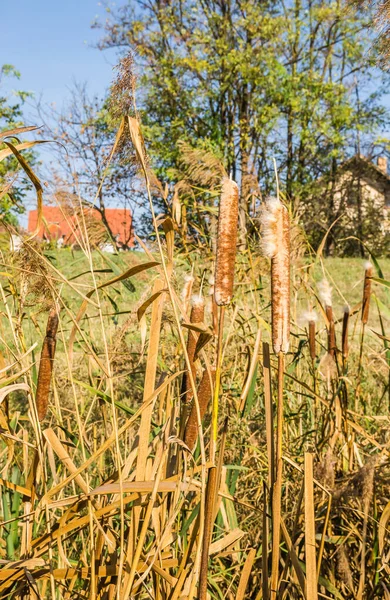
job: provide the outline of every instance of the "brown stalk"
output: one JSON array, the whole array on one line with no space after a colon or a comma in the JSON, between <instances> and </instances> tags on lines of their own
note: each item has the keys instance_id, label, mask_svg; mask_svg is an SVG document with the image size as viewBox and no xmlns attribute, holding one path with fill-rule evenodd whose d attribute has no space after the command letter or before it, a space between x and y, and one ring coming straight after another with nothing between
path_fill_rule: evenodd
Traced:
<instances>
[{"instance_id":1,"label":"brown stalk","mask_svg":"<svg viewBox=\"0 0 390 600\"><path fill-rule=\"evenodd\" d=\"M369 316L370 301L371 291L371 282L373 275L373 266L369 263L366 264L364 281L363 292L362 309L361 320L364 325L367 324Z\"/></svg>"},{"instance_id":2,"label":"brown stalk","mask_svg":"<svg viewBox=\"0 0 390 600\"><path fill-rule=\"evenodd\" d=\"M316 360L316 325L314 320L310 320L309 323L309 342L310 356L313 362L314 361Z\"/></svg>"},{"instance_id":3,"label":"brown stalk","mask_svg":"<svg viewBox=\"0 0 390 600\"><path fill-rule=\"evenodd\" d=\"M217 489L217 468L213 466L209 468L205 502L205 517L201 561L200 568L199 591L199 600L207 600L207 586L208 564L209 549L212 535L214 510L216 489Z\"/></svg>"},{"instance_id":4,"label":"brown stalk","mask_svg":"<svg viewBox=\"0 0 390 600\"><path fill-rule=\"evenodd\" d=\"M346 306L344 309L342 329L342 356L345 362L345 360L347 360L349 352L349 345L348 332L350 312L349 306Z\"/></svg>"},{"instance_id":5,"label":"brown stalk","mask_svg":"<svg viewBox=\"0 0 390 600\"><path fill-rule=\"evenodd\" d=\"M204 372L199 386L198 395L199 410L201 419L202 421L212 396L212 384L211 377L214 382L215 376L215 369L211 369L211 375L206 369ZM196 404L193 404L188 419L185 430L184 441L190 450L194 449L198 436L199 426L197 418Z\"/></svg>"},{"instance_id":6,"label":"brown stalk","mask_svg":"<svg viewBox=\"0 0 390 600\"><path fill-rule=\"evenodd\" d=\"M224 306L230 303L233 295L234 277L237 237L239 193L237 184L225 176L222 180L222 189L219 208L217 243L215 274L215 285L214 294L217 306Z\"/></svg>"},{"instance_id":7,"label":"brown stalk","mask_svg":"<svg viewBox=\"0 0 390 600\"><path fill-rule=\"evenodd\" d=\"M38 418L41 422L46 415L50 391L51 382L56 346L56 337L58 326L58 316L56 308L53 308L49 315L47 323L46 334L43 345L40 360L36 396L35 398Z\"/></svg>"}]
</instances>

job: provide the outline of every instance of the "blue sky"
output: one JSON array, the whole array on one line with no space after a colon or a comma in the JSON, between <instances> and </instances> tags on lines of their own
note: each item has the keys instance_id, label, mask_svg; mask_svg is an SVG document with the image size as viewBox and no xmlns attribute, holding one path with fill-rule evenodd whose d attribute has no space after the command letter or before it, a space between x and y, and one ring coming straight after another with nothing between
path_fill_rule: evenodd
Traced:
<instances>
[{"instance_id":1,"label":"blue sky","mask_svg":"<svg viewBox=\"0 0 390 600\"><path fill-rule=\"evenodd\" d=\"M115 60L115 52L102 52L93 47L101 34L100 30L91 30L91 24L95 17L99 16L104 20L104 9L97 0L2 0L1 12L0 64L13 64L21 73L21 80L10 79L3 87L8 91L19 89L34 92L38 99L41 95L44 102L53 103L60 109L64 102L73 81L88 82L88 87L92 93L102 94L110 84L113 75L112 70Z\"/></svg>"},{"instance_id":2,"label":"blue sky","mask_svg":"<svg viewBox=\"0 0 390 600\"><path fill-rule=\"evenodd\" d=\"M1 8L0 65L11 64L21 73L20 81L12 77L2 80L1 92L12 96L12 90L22 90L34 93L34 100L27 102L24 112L26 125L40 125L33 103L39 100L46 104L54 104L58 111L66 104L73 82L87 83L90 96L96 94L102 96L110 84L113 77L113 67L117 61L115 51L103 52L94 47L102 32L91 28L91 24L98 15L103 22L105 17L104 9L97 0L0 0ZM50 151L42 146L39 153L43 164L38 170L39 176L44 177L44 164L50 160ZM35 196L32 191L25 199L26 210L35 208ZM27 213L19 218L22 227L27 225Z\"/></svg>"}]
</instances>

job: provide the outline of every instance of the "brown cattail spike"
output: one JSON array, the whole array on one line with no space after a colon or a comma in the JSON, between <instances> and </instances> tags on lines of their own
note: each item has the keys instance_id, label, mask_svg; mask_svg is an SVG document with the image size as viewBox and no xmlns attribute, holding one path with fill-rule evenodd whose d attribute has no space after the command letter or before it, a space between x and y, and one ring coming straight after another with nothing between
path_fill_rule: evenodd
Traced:
<instances>
[{"instance_id":1,"label":"brown cattail spike","mask_svg":"<svg viewBox=\"0 0 390 600\"><path fill-rule=\"evenodd\" d=\"M226 177L222 179L222 189L219 209L218 230L215 275L215 290L214 290L216 305L223 306L229 304L233 295L234 276L237 240L238 215L239 193L237 183Z\"/></svg>"},{"instance_id":2,"label":"brown cattail spike","mask_svg":"<svg viewBox=\"0 0 390 600\"><path fill-rule=\"evenodd\" d=\"M198 390L198 401L201 421L202 421L212 396L212 392L211 377L214 382L215 376L215 369L209 373L205 369ZM184 441L188 448L192 451L196 443L198 435L198 425L196 405L193 404L186 426L185 432Z\"/></svg>"},{"instance_id":3,"label":"brown cattail spike","mask_svg":"<svg viewBox=\"0 0 390 600\"><path fill-rule=\"evenodd\" d=\"M371 282L373 275L373 268L372 264L368 262L365 266L365 272L363 292L362 311L361 320L364 325L368 322L369 314L370 301L371 291Z\"/></svg>"},{"instance_id":4,"label":"brown cattail spike","mask_svg":"<svg viewBox=\"0 0 390 600\"><path fill-rule=\"evenodd\" d=\"M334 356L336 348L335 328L333 312L332 306L327 305L325 308L326 315L328 322L328 353L333 356Z\"/></svg>"},{"instance_id":5,"label":"brown cattail spike","mask_svg":"<svg viewBox=\"0 0 390 600\"><path fill-rule=\"evenodd\" d=\"M342 355L345 361L348 357L349 351L348 328L349 324L350 310L348 305L344 309L343 319L342 334Z\"/></svg>"},{"instance_id":6,"label":"brown cattail spike","mask_svg":"<svg viewBox=\"0 0 390 600\"><path fill-rule=\"evenodd\" d=\"M328 335L328 353L333 357L335 353L336 349L335 327L334 323L334 319L332 305L332 289L327 279L323 279L318 285L320 297L325 307L326 316L328 323L327 327Z\"/></svg>"},{"instance_id":7,"label":"brown cattail spike","mask_svg":"<svg viewBox=\"0 0 390 600\"><path fill-rule=\"evenodd\" d=\"M190 322L193 324L199 324L204 322L204 298L196 295L192 297L192 307L190 317ZM200 334L189 329L187 343L187 352L193 378L195 379L196 375L196 370L194 357L197 343ZM193 393L188 372L185 372L183 376L181 393L184 404L187 404L191 401Z\"/></svg>"},{"instance_id":8,"label":"brown cattail spike","mask_svg":"<svg viewBox=\"0 0 390 600\"><path fill-rule=\"evenodd\" d=\"M306 321L308 321L309 337L309 346L310 356L313 362L316 358L316 325L317 317L316 312L310 311L305 314Z\"/></svg>"},{"instance_id":9,"label":"brown cattail spike","mask_svg":"<svg viewBox=\"0 0 390 600\"><path fill-rule=\"evenodd\" d=\"M262 213L263 249L265 255L271 258L272 331L273 348L276 355L280 352L287 353L289 348L290 324L290 227L288 209L276 198L269 198Z\"/></svg>"},{"instance_id":10,"label":"brown cattail spike","mask_svg":"<svg viewBox=\"0 0 390 600\"><path fill-rule=\"evenodd\" d=\"M49 397L52 374L56 345L56 337L58 326L58 315L56 309L53 309L50 313L48 319L45 338L42 349L40 360L36 396L36 404L38 417L41 422L46 415Z\"/></svg>"}]
</instances>

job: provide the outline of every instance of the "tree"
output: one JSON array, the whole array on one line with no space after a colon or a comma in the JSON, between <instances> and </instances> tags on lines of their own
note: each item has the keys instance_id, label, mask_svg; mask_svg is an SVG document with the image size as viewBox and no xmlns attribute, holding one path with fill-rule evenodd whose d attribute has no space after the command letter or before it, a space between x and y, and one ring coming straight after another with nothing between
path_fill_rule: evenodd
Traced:
<instances>
[{"instance_id":1,"label":"tree","mask_svg":"<svg viewBox=\"0 0 390 600\"><path fill-rule=\"evenodd\" d=\"M30 184L24 172L21 173L18 162L12 154L0 162L0 217L2 220L16 225L18 221L16 215L24 212L23 200ZM31 94L22 91L18 91L13 93L14 102L10 101L8 97L4 95L0 95L0 131L5 132L16 128L22 126L23 109L23 105L25 101ZM11 77L20 78L20 74L12 65L6 64L0 68L0 90L5 77ZM23 155L32 165L35 157L33 153L30 151ZM0 150L5 148L4 144L0 144ZM14 138L10 141L15 142Z\"/></svg>"},{"instance_id":2,"label":"tree","mask_svg":"<svg viewBox=\"0 0 390 600\"><path fill-rule=\"evenodd\" d=\"M135 49L140 63L139 93L142 116L150 150L160 175L170 181L180 162L180 139L197 148L205 147L222 157L225 168L241 185L240 230L244 241L251 211L260 195L274 192L275 182L272 159L276 159L280 178L288 197L296 203L309 197L311 183L322 175L333 177L339 163L356 151L357 130L363 141L386 122L386 113L380 102L381 90L370 91L366 84L375 73L368 51L371 43L368 27L370 16L368 12L361 14L342 0L330 3L323 0L303 0L254 2L250 0L146 0L133 0L113 9L106 5L107 18L103 26L104 34L100 43L101 48ZM360 94L358 103L356 89Z\"/></svg>"},{"instance_id":3,"label":"tree","mask_svg":"<svg viewBox=\"0 0 390 600\"><path fill-rule=\"evenodd\" d=\"M113 242L115 240L106 216L106 210L112 202L117 206L134 209L136 195L132 184L133 166L123 152L118 153L113 161L108 160L116 138L117 124L110 114L106 102L96 97L90 98L85 84L75 84L68 104L61 112L38 105L38 112L45 125L46 134L57 143L53 147L53 154L56 159L54 169L57 180L63 182L73 193L81 198L83 203L94 208L99 214Z\"/></svg>"}]
</instances>

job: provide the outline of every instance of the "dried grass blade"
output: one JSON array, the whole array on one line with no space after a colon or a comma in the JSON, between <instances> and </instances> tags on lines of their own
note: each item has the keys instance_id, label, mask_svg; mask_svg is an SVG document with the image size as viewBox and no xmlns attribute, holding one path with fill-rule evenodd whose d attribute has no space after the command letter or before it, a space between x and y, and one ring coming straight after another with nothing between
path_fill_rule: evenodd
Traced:
<instances>
[{"instance_id":1,"label":"dried grass blade","mask_svg":"<svg viewBox=\"0 0 390 600\"><path fill-rule=\"evenodd\" d=\"M305 537L306 576L306 580L307 590L306 595L311 600L317 600L318 596L316 561L315 521L314 508L314 493L313 470L313 455L310 453L305 453Z\"/></svg>"}]
</instances>

